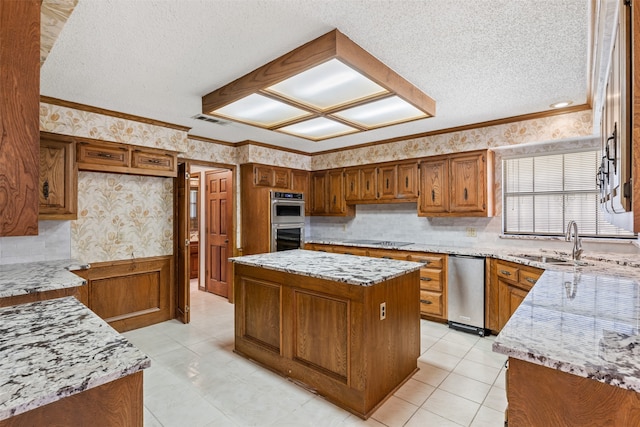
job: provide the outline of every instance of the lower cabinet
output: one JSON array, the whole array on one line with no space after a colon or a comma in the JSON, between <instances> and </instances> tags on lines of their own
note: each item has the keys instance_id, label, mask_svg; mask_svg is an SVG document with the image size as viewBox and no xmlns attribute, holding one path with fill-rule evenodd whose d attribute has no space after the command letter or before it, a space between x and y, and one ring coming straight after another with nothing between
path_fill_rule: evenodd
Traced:
<instances>
[{"instance_id":1,"label":"lower cabinet","mask_svg":"<svg viewBox=\"0 0 640 427\"><path fill-rule=\"evenodd\" d=\"M200 268L199 259L199 241L192 241L189 248L190 260L190 279L198 278L199 274L199 266Z\"/></svg>"},{"instance_id":2,"label":"lower cabinet","mask_svg":"<svg viewBox=\"0 0 640 427\"><path fill-rule=\"evenodd\" d=\"M0 298L0 307L4 307L27 303L52 299L72 296L79 300L82 303L88 306L88 286L82 286L38 292L26 294ZM78 271L73 272L80 275Z\"/></svg>"},{"instance_id":3,"label":"lower cabinet","mask_svg":"<svg viewBox=\"0 0 640 427\"><path fill-rule=\"evenodd\" d=\"M118 331L122 332L161 322L172 318L175 310L172 296L174 292L173 266L173 256L156 257L109 262L92 263L91 269L75 272L88 281L89 297L88 307Z\"/></svg>"},{"instance_id":4,"label":"lower cabinet","mask_svg":"<svg viewBox=\"0 0 640 427\"><path fill-rule=\"evenodd\" d=\"M511 262L496 259L492 259L490 263L490 277L486 287L485 294L486 307L485 312L485 326L493 332L497 333L501 330L524 299L544 270Z\"/></svg>"}]
</instances>

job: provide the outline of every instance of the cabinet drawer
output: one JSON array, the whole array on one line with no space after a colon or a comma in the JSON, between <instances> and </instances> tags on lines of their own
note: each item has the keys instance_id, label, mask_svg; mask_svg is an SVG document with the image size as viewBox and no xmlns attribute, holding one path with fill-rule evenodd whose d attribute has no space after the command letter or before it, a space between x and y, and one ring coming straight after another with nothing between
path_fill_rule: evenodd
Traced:
<instances>
[{"instance_id":1,"label":"cabinet drawer","mask_svg":"<svg viewBox=\"0 0 640 427\"><path fill-rule=\"evenodd\" d=\"M132 167L135 168L146 169L160 171L166 171L171 172L175 170L176 165L174 156L169 154L149 152L140 150L134 150L132 153Z\"/></svg>"},{"instance_id":2,"label":"cabinet drawer","mask_svg":"<svg viewBox=\"0 0 640 427\"><path fill-rule=\"evenodd\" d=\"M438 316L443 316L443 302L442 293L422 290L420 292L420 309L421 313Z\"/></svg>"},{"instance_id":3,"label":"cabinet drawer","mask_svg":"<svg viewBox=\"0 0 640 427\"><path fill-rule=\"evenodd\" d=\"M443 283L443 271L441 270L425 268L420 268L420 288L427 290L437 291L441 292L443 289L442 285Z\"/></svg>"},{"instance_id":4,"label":"cabinet drawer","mask_svg":"<svg viewBox=\"0 0 640 427\"><path fill-rule=\"evenodd\" d=\"M129 167L129 153L128 149L124 147L95 145L83 143L79 143L77 146L77 163L83 163L91 165L99 165L121 167Z\"/></svg>"},{"instance_id":5,"label":"cabinet drawer","mask_svg":"<svg viewBox=\"0 0 640 427\"><path fill-rule=\"evenodd\" d=\"M518 274L519 270L518 268L501 263L497 263L496 270L497 277L501 277L508 280L517 282L519 279Z\"/></svg>"},{"instance_id":6,"label":"cabinet drawer","mask_svg":"<svg viewBox=\"0 0 640 427\"><path fill-rule=\"evenodd\" d=\"M370 257L401 260L405 261L409 259L409 255L405 252L396 250L386 250L370 249L368 253Z\"/></svg>"},{"instance_id":7,"label":"cabinet drawer","mask_svg":"<svg viewBox=\"0 0 640 427\"><path fill-rule=\"evenodd\" d=\"M442 268L444 263L442 255L432 254L413 254L409 256L409 261L419 262L424 264L430 268L437 269Z\"/></svg>"},{"instance_id":8,"label":"cabinet drawer","mask_svg":"<svg viewBox=\"0 0 640 427\"><path fill-rule=\"evenodd\" d=\"M525 287L529 289L534 285L540 276L540 273L527 271L528 270L520 270L519 273L519 283Z\"/></svg>"}]
</instances>

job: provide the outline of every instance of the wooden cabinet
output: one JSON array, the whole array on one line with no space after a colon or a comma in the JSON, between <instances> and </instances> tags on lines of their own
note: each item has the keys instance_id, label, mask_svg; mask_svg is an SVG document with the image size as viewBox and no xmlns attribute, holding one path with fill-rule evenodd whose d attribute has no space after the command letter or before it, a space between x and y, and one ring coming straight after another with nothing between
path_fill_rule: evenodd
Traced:
<instances>
[{"instance_id":1,"label":"wooden cabinet","mask_svg":"<svg viewBox=\"0 0 640 427\"><path fill-rule=\"evenodd\" d=\"M198 278L200 266L199 261L199 241L191 241L189 246L190 264L190 279Z\"/></svg>"},{"instance_id":2,"label":"wooden cabinet","mask_svg":"<svg viewBox=\"0 0 640 427\"><path fill-rule=\"evenodd\" d=\"M0 0L0 56L1 60L0 75L0 116L1 120L0 177L0 236L38 235L38 206L39 152L40 40L40 0L11 1L7 0Z\"/></svg>"},{"instance_id":3,"label":"wooden cabinet","mask_svg":"<svg viewBox=\"0 0 640 427\"><path fill-rule=\"evenodd\" d=\"M420 327L417 301L418 287L418 272L416 271L369 286L362 286L240 264L235 264L235 352L257 362L286 377L304 384L328 400L364 418L369 417L374 410L409 377L415 373L420 350ZM380 320L380 306L386 303L387 313L385 320Z\"/></svg>"},{"instance_id":4,"label":"wooden cabinet","mask_svg":"<svg viewBox=\"0 0 640 427\"><path fill-rule=\"evenodd\" d=\"M447 321L447 254L421 253L412 253L409 257L409 261L419 262L424 265L420 270L420 310L422 315L433 320Z\"/></svg>"},{"instance_id":5,"label":"wooden cabinet","mask_svg":"<svg viewBox=\"0 0 640 427\"><path fill-rule=\"evenodd\" d=\"M418 206L418 216L492 216L494 204L493 197L493 154L489 149L425 159L420 162L420 194Z\"/></svg>"},{"instance_id":6,"label":"wooden cabinet","mask_svg":"<svg viewBox=\"0 0 640 427\"><path fill-rule=\"evenodd\" d=\"M309 198L310 196L310 187L309 172L304 170L291 170L290 176L291 188L292 192L302 193L304 194L305 206L305 215L310 215L310 210L311 202Z\"/></svg>"},{"instance_id":7,"label":"wooden cabinet","mask_svg":"<svg viewBox=\"0 0 640 427\"><path fill-rule=\"evenodd\" d=\"M531 289L544 270L511 262L495 259L491 259L489 269L489 277L486 285L485 294L485 326L495 333L499 332L504 326Z\"/></svg>"},{"instance_id":8,"label":"wooden cabinet","mask_svg":"<svg viewBox=\"0 0 640 427\"><path fill-rule=\"evenodd\" d=\"M418 160L407 162L397 162L346 169L344 174L345 186L345 200L347 204L386 203L416 201L418 196Z\"/></svg>"},{"instance_id":9,"label":"wooden cabinet","mask_svg":"<svg viewBox=\"0 0 640 427\"><path fill-rule=\"evenodd\" d=\"M254 170L254 186L260 186L269 187L280 190L293 190L293 177L291 169L273 166L257 164L253 166ZM298 181L297 184L300 184L299 180L301 179L302 173L306 174L306 171L299 171L301 174L297 177Z\"/></svg>"},{"instance_id":10,"label":"wooden cabinet","mask_svg":"<svg viewBox=\"0 0 640 427\"><path fill-rule=\"evenodd\" d=\"M175 310L173 296L174 292L173 263L173 255L129 260L95 263L87 270L74 272L88 281L89 297L88 307L118 331L122 332L158 323L173 318Z\"/></svg>"},{"instance_id":11,"label":"wooden cabinet","mask_svg":"<svg viewBox=\"0 0 640 427\"><path fill-rule=\"evenodd\" d=\"M344 173L343 169L334 169L330 170L311 172L311 186L312 202L310 215L336 216L352 216L354 213L353 207L347 206L345 202L345 196Z\"/></svg>"},{"instance_id":12,"label":"wooden cabinet","mask_svg":"<svg viewBox=\"0 0 640 427\"><path fill-rule=\"evenodd\" d=\"M171 177L177 176L177 153L165 150L156 149L82 138L77 138L76 149L76 162L79 170L118 173Z\"/></svg>"},{"instance_id":13,"label":"wooden cabinet","mask_svg":"<svg viewBox=\"0 0 640 427\"><path fill-rule=\"evenodd\" d=\"M85 305L89 306L89 293L87 285L73 287L39 292L35 292L7 297L0 298L0 307L4 307L33 302L59 298L72 296Z\"/></svg>"},{"instance_id":14,"label":"wooden cabinet","mask_svg":"<svg viewBox=\"0 0 640 427\"><path fill-rule=\"evenodd\" d=\"M73 139L65 136L42 132L40 143L40 175L38 188L39 196L39 219L46 220L77 220L77 171L75 163L75 143Z\"/></svg>"}]
</instances>

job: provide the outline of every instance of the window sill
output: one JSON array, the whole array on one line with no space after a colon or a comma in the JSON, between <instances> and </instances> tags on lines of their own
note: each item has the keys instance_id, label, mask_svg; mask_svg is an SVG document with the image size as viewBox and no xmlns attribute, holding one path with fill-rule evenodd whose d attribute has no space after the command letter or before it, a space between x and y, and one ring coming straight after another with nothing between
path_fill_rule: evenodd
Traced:
<instances>
[{"instance_id":1,"label":"window sill","mask_svg":"<svg viewBox=\"0 0 640 427\"><path fill-rule=\"evenodd\" d=\"M640 247L637 239L629 238L603 238L581 237L581 241L589 243L600 243L621 244L626 245L628 244ZM498 238L508 240L527 240L550 241L566 241L564 237L558 236L550 236L528 235L509 235L501 234Z\"/></svg>"}]
</instances>

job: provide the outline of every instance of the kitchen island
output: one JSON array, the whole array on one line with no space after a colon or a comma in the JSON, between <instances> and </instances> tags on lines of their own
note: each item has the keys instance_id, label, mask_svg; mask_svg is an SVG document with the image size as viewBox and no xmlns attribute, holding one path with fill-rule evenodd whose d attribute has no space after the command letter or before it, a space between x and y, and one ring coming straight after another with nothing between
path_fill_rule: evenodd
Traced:
<instances>
[{"instance_id":1,"label":"kitchen island","mask_svg":"<svg viewBox=\"0 0 640 427\"><path fill-rule=\"evenodd\" d=\"M420 347L419 281L420 263L300 250L294 250L234 258L235 330L235 352L303 385L337 405L365 419L416 371Z\"/></svg>"},{"instance_id":2,"label":"kitchen island","mask_svg":"<svg viewBox=\"0 0 640 427\"><path fill-rule=\"evenodd\" d=\"M66 297L0 308L0 427L15 426L41 426L48 425L143 426L143 407L142 370L150 366L150 359L130 343L74 297Z\"/></svg>"},{"instance_id":3,"label":"kitchen island","mask_svg":"<svg viewBox=\"0 0 640 427\"><path fill-rule=\"evenodd\" d=\"M493 351L510 356L507 377L508 421L510 425L546 426L551 425L583 426L590 425L640 425L640 317L640 281L633 279L601 274L582 273L578 269L566 272L545 271L493 343Z\"/></svg>"}]
</instances>

